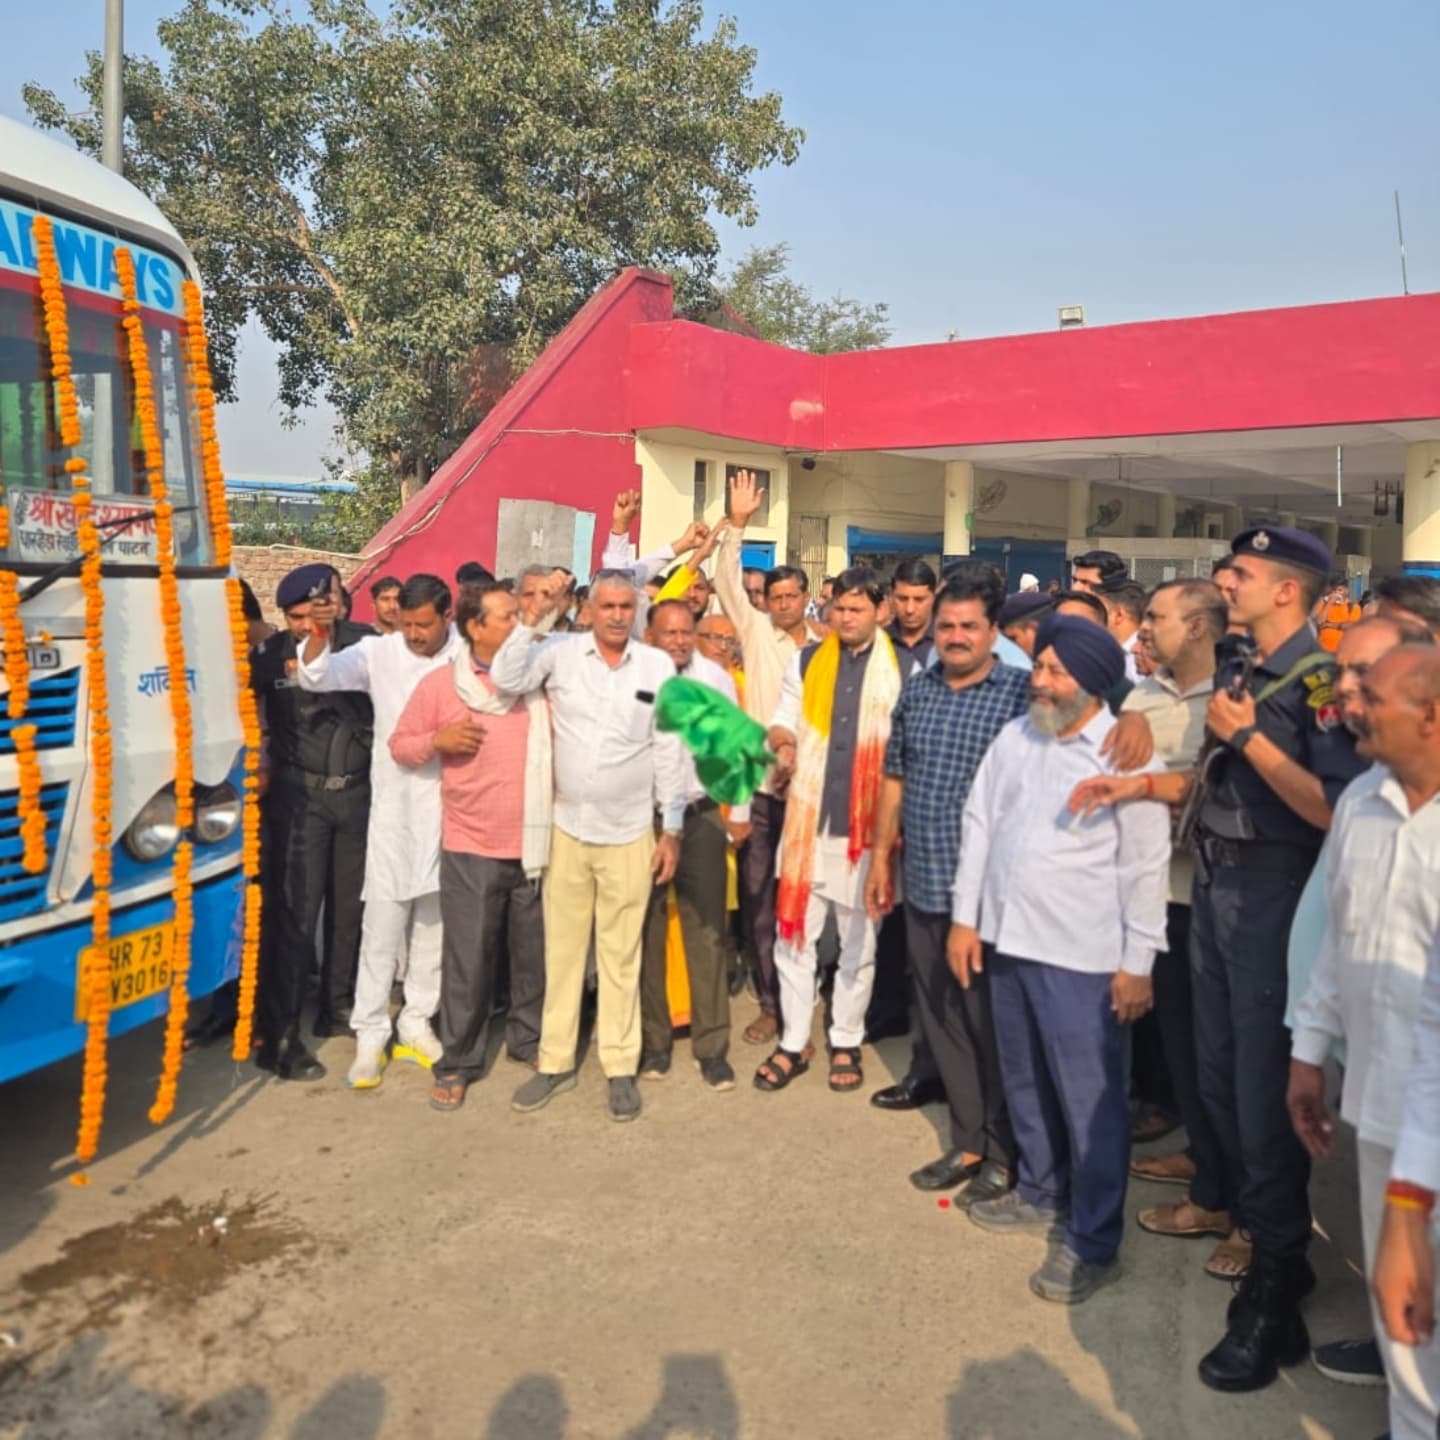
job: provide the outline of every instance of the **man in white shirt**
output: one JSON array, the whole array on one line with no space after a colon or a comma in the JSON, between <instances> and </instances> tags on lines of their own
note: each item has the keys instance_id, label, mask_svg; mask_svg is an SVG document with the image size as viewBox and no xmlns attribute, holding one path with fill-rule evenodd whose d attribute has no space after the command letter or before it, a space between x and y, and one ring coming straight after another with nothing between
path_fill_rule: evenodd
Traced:
<instances>
[{"instance_id":1,"label":"man in white shirt","mask_svg":"<svg viewBox=\"0 0 1440 1440\"><path fill-rule=\"evenodd\" d=\"M1100 748L1115 723L1100 698L1124 676L1123 653L1106 631L1078 617L1051 616L1038 630L1029 713L1003 728L978 768L965 808L948 949L952 968L963 987L987 967L1001 1072L1018 1150L1018 1188L969 1208L973 1223L998 1232L1063 1232L1063 1243L1030 1279L1033 1293L1059 1303L1080 1303L1117 1275L1129 1150L1125 1026L1150 1009L1153 959L1165 941L1165 896L1170 849L1169 814L1161 804L1143 802L1073 817L1067 809L1077 783L1111 769Z\"/></svg>"},{"instance_id":2,"label":"man in white shirt","mask_svg":"<svg viewBox=\"0 0 1440 1440\"><path fill-rule=\"evenodd\" d=\"M740 471L731 484L728 526L715 562L714 585L721 609L737 630L746 675L744 708L750 716L769 728L779 703L786 668L803 646L824 636L807 622L808 577L799 567L779 566L765 573L765 612L753 608L744 587L742 556L744 528L760 508L765 492L749 471ZM777 872L776 861L785 821L785 791L772 772L752 801L750 836L738 857L742 926L750 939L756 966L755 983L761 1012L743 1032L748 1044L767 1044L780 1034L779 979L775 961Z\"/></svg>"},{"instance_id":3,"label":"man in white shirt","mask_svg":"<svg viewBox=\"0 0 1440 1440\"><path fill-rule=\"evenodd\" d=\"M1098 594L1105 608L1107 628L1121 646L1125 656L1125 674L1132 684L1139 679L1137 646L1139 638L1139 629L1146 603L1146 593L1143 587L1126 578L1103 585Z\"/></svg>"},{"instance_id":4,"label":"man in white shirt","mask_svg":"<svg viewBox=\"0 0 1440 1440\"><path fill-rule=\"evenodd\" d=\"M1378 660L1361 682L1364 714L1350 718L1358 729L1358 750L1378 762L1348 786L1337 806L1323 855L1329 919L1308 987L1296 1007L1288 1104L1297 1135L1314 1158L1332 1151L1334 1128L1326 1109L1323 1065L1336 1041L1345 1041L1346 1057L1341 1113L1357 1130L1362 1219L1367 1265L1374 1262L1387 1181L1393 1170L1429 957L1440 932L1440 657L1434 645L1403 645ZM1432 1440L1440 1410L1440 1354L1381 1340L1391 1394L1391 1433L1398 1440Z\"/></svg>"},{"instance_id":5,"label":"man in white shirt","mask_svg":"<svg viewBox=\"0 0 1440 1440\"><path fill-rule=\"evenodd\" d=\"M393 759L388 742L411 694L429 672L451 662L462 644L450 621L452 593L441 578L424 574L411 577L400 589L398 631L387 636L371 636L348 648L333 651L327 637L337 615L333 599L311 602L312 634L299 656L298 677L302 688L319 691L363 691L371 696L375 719L361 945L352 1022L358 1049L345 1083L354 1089L372 1088L380 1084L391 1036L390 995L402 958L409 950L404 982L405 1003L395 1026L395 1055L430 1068L444 1053L431 1025L439 1003L442 934L439 887L442 808L438 759L416 769L403 768Z\"/></svg>"},{"instance_id":6,"label":"man in white shirt","mask_svg":"<svg viewBox=\"0 0 1440 1440\"><path fill-rule=\"evenodd\" d=\"M688 751L682 755L685 807L680 856L673 883L683 939L689 983L691 1049L705 1085L715 1091L734 1089L734 1072L726 1057L730 1035L728 960L725 944L728 829L748 822L749 805L732 806L727 822L719 805L706 794ZM642 1052L639 1075L645 1079L663 1079L670 1071L673 1036L667 985L668 888L657 884L652 891L644 932L641 967ZM724 669L695 652L696 619L687 601L672 598L653 605L649 622L650 642L669 656L680 676L704 684L737 705L734 683Z\"/></svg>"},{"instance_id":7,"label":"man in white shirt","mask_svg":"<svg viewBox=\"0 0 1440 1440\"><path fill-rule=\"evenodd\" d=\"M541 1109L554 1095L575 1088L579 1021L587 955L593 930L599 983L596 1035L601 1067L609 1082L609 1115L616 1121L634 1120L642 1107L635 1081L641 1046L639 994L640 942L653 885L668 886L678 862L685 805L682 753L678 738L656 731L655 695L676 670L668 655L634 640L631 634L638 597L631 573L602 568L589 588L592 631L535 639L549 629L565 599L558 584L521 607L522 620L494 657L490 678L500 692L527 693L543 686L550 702L554 733L555 800L553 841L543 897L546 940L546 988L537 1075L517 1090L512 1107L525 1112ZM662 834L654 835L655 809L662 816Z\"/></svg>"}]
</instances>

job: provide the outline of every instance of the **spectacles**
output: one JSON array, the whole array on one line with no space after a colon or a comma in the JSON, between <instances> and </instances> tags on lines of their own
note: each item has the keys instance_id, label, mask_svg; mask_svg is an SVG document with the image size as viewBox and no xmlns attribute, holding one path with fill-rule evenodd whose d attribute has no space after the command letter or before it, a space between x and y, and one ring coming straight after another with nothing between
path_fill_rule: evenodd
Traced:
<instances>
[{"instance_id":1,"label":"spectacles","mask_svg":"<svg viewBox=\"0 0 1440 1440\"><path fill-rule=\"evenodd\" d=\"M728 648L733 648L737 642L735 637L709 632L701 631L697 633L697 638L706 640L711 643Z\"/></svg>"}]
</instances>

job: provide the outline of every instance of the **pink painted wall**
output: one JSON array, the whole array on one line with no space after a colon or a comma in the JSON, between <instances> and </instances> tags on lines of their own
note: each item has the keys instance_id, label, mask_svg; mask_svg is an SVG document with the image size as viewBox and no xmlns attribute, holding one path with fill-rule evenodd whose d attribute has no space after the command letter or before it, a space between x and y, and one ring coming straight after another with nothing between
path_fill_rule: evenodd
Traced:
<instances>
[{"instance_id":1,"label":"pink painted wall","mask_svg":"<svg viewBox=\"0 0 1440 1440\"><path fill-rule=\"evenodd\" d=\"M634 326L671 318L673 292L666 276L630 268L597 293L541 355L425 487L371 540L364 562L350 583L358 619L371 618L368 583L381 574L435 573L450 583L458 566L469 559L494 566L500 498L540 500L597 512L593 564L597 564L608 532L610 507L615 492L641 484L632 436L626 426L629 334Z\"/></svg>"}]
</instances>

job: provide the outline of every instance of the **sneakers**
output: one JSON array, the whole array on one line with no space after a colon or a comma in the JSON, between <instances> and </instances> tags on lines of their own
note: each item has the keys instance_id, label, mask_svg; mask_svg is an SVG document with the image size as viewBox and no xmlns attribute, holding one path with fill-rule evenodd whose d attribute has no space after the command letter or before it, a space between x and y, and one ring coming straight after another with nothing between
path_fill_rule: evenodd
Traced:
<instances>
[{"instance_id":1,"label":"sneakers","mask_svg":"<svg viewBox=\"0 0 1440 1440\"><path fill-rule=\"evenodd\" d=\"M1066 1245L1051 1253L1042 1267L1030 1277L1030 1287L1033 1293L1045 1300L1063 1304L1079 1304L1090 1298L1098 1289L1118 1278L1120 1271L1119 1261L1115 1259L1103 1264L1085 1261Z\"/></svg>"},{"instance_id":2,"label":"sneakers","mask_svg":"<svg viewBox=\"0 0 1440 1440\"><path fill-rule=\"evenodd\" d=\"M609 1115L612 1120L619 1122L633 1121L641 1112L641 1096L634 1079L630 1077L613 1077L608 1080L609 1094Z\"/></svg>"},{"instance_id":3,"label":"sneakers","mask_svg":"<svg viewBox=\"0 0 1440 1440\"><path fill-rule=\"evenodd\" d=\"M703 1082L709 1089L719 1092L734 1090L736 1083L735 1071L724 1056L716 1056L696 1061Z\"/></svg>"},{"instance_id":4,"label":"sneakers","mask_svg":"<svg viewBox=\"0 0 1440 1440\"><path fill-rule=\"evenodd\" d=\"M572 1071L561 1074L537 1073L529 1079L516 1091L511 1103L513 1110L524 1113L539 1111L556 1095L575 1089L578 1082L576 1072Z\"/></svg>"},{"instance_id":5,"label":"sneakers","mask_svg":"<svg viewBox=\"0 0 1440 1440\"><path fill-rule=\"evenodd\" d=\"M361 1090L376 1088L381 1084L383 1073L389 1059L385 1041L372 1038L361 1037L358 1042L356 1057L346 1075L345 1083L350 1089Z\"/></svg>"},{"instance_id":6,"label":"sneakers","mask_svg":"<svg viewBox=\"0 0 1440 1440\"><path fill-rule=\"evenodd\" d=\"M639 1066L639 1077L648 1080L662 1080L668 1077L671 1066L671 1051L647 1051L641 1058Z\"/></svg>"},{"instance_id":7,"label":"sneakers","mask_svg":"<svg viewBox=\"0 0 1440 1440\"><path fill-rule=\"evenodd\" d=\"M394 1049L394 1058L408 1060L430 1070L443 1057L443 1047L429 1025L423 1024L411 1030L401 1031Z\"/></svg>"},{"instance_id":8,"label":"sneakers","mask_svg":"<svg viewBox=\"0 0 1440 1440\"><path fill-rule=\"evenodd\" d=\"M1388 1383L1377 1341L1370 1338L1336 1341L1316 1347L1311 1358L1315 1368L1329 1380L1353 1386L1383 1387Z\"/></svg>"},{"instance_id":9,"label":"sneakers","mask_svg":"<svg viewBox=\"0 0 1440 1440\"><path fill-rule=\"evenodd\" d=\"M1035 1233L1049 1235L1058 1233L1064 1224L1065 1216L1062 1211L1042 1208L1023 1200L1018 1189L1012 1189L995 1199L978 1201L969 1206L968 1213L971 1221L982 1228L999 1233Z\"/></svg>"}]
</instances>

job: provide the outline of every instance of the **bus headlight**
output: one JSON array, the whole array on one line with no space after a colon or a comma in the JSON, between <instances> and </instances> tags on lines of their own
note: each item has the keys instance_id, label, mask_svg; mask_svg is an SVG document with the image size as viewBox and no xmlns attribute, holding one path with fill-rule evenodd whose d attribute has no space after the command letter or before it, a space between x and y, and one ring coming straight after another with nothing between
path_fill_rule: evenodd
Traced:
<instances>
[{"instance_id":1,"label":"bus headlight","mask_svg":"<svg viewBox=\"0 0 1440 1440\"><path fill-rule=\"evenodd\" d=\"M242 811L240 796L230 783L223 783L196 797L194 833L198 842L205 844L217 844L229 838L240 824Z\"/></svg>"},{"instance_id":2,"label":"bus headlight","mask_svg":"<svg viewBox=\"0 0 1440 1440\"><path fill-rule=\"evenodd\" d=\"M156 862L175 848L180 834L176 819L177 809L175 795L167 789L157 793L142 808L125 833L124 842L127 849L134 858L143 862Z\"/></svg>"}]
</instances>

